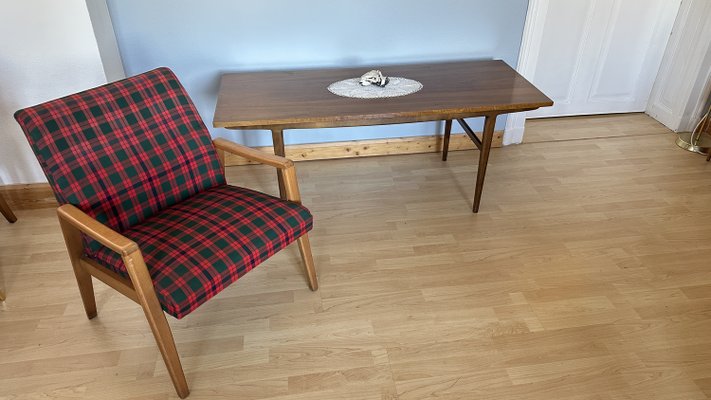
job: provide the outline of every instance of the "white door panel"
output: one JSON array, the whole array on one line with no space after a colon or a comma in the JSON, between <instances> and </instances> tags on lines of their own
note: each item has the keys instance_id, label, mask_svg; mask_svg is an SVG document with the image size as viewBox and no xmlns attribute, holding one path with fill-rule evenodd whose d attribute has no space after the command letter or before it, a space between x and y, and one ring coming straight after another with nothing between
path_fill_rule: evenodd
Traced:
<instances>
[{"instance_id":1,"label":"white door panel","mask_svg":"<svg viewBox=\"0 0 711 400\"><path fill-rule=\"evenodd\" d=\"M574 88L572 84L576 79L580 64L578 60L581 56L581 44L584 40L586 21L590 20L588 12L580 7L580 3L560 0L552 0L548 10L550 19L558 21L565 21L565 23L549 23L544 26L542 38L542 42L554 44L549 46L542 46L538 55L537 71L542 73L536 74L534 83L538 85L547 95L555 100L557 104L569 103ZM570 56L560 58L560 54L565 54Z\"/></svg>"},{"instance_id":2,"label":"white door panel","mask_svg":"<svg viewBox=\"0 0 711 400\"><path fill-rule=\"evenodd\" d=\"M542 33L532 45L539 48L534 61L535 66L528 78L554 100L555 106L529 112L528 117L543 117L644 111L647 103L680 2L675 0L538 0L547 2L546 12L541 14L534 23L542 24Z\"/></svg>"}]
</instances>

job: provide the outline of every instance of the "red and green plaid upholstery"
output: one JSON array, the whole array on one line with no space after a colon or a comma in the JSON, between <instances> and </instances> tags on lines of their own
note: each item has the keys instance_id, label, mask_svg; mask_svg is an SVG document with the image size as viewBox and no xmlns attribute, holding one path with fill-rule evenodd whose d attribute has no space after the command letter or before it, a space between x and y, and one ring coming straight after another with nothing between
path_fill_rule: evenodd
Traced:
<instances>
[{"instance_id":1,"label":"red and green plaid upholstery","mask_svg":"<svg viewBox=\"0 0 711 400\"><path fill-rule=\"evenodd\" d=\"M311 229L313 217L303 206L249 190L226 185L222 169L208 131L183 87L169 68L159 68L136 76L18 111L14 116L22 128L60 204L73 204L99 221L137 242L140 246L162 306L169 313L180 319L263 261ZM97 242L87 239L86 255L123 276L128 274L120 257Z\"/></svg>"},{"instance_id":2,"label":"red and green plaid upholstery","mask_svg":"<svg viewBox=\"0 0 711 400\"><path fill-rule=\"evenodd\" d=\"M168 68L160 68L139 75L21 110L15 113L15 118L23 129L60 204L70 203L113 229L120 231L143 221L158 211L211 187L224 184L225 180L208 131L187 94L173 73Z\"/></svg>"},{"instance_id":3,"label":"red and green plaid upholstery","mask_svg":"<svg viewBox=\"0 0 711 400\"><path fill-rule=\"evenodd\" d=\"M151 217L141 223L121 233L139 244L151 274L158 298L165 311L178 318L183 317L243 275L311 229L312 217L308 210L300 205L247 189L224 185L206 190ZM91 257L122 275L128 276L120 256L107 248L103 248Z\"/></svg>"}]
</instances>

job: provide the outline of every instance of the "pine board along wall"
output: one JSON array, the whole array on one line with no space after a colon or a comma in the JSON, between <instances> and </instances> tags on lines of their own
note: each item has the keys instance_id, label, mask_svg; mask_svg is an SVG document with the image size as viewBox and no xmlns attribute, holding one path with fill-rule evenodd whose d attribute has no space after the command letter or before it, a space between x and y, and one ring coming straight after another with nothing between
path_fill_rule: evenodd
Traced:
<instances>
[{"instance_id":1,"label":"pine board along wall","mask_svg":"<svg viewBox=\"0 0 711 400\"><path fill-rule=\"evenodd\" d=\"M132 75L160 66L171 67L183 82L213 134L252 146L271 146L271 136L265 131L230 131L211 127L220 76L222 72L344 66L374 65L467 59L500 59L516 67L528 0L417 0L372 0L350 1L314 0L275 0L255 1L213 0L202 2L159 0L107 0L126 74ZM439 122L399 125L286 131L286 144L317 143L340 141L432 135L441 132L443 124ZM472 128L482 130L481 120L473 119ZM505 127L503 116L496 125L500 131Z\"/></svg>"}]
</instances>

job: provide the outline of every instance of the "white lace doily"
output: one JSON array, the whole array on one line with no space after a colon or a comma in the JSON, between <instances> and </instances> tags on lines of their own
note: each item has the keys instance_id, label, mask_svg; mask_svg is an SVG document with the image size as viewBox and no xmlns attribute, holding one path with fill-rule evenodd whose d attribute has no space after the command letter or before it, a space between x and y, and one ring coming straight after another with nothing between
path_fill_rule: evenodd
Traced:
<instances>
[{"instance_id":1,"label":"white lace doily","mask_svg":"<svg viewBox=\"0 0 711 400\"><path fill-rule=\"evenodd\" d=\"M328 86L328 90L333 94L344 97L365 99L397 97L415 93L422 89L423 85L419 82L415 80L399 77L389 77L389 83L384 87L380 87L375 85L363 86L359 83L360 78L353 78L335 82Z\"/></svg>"}]
</instances>

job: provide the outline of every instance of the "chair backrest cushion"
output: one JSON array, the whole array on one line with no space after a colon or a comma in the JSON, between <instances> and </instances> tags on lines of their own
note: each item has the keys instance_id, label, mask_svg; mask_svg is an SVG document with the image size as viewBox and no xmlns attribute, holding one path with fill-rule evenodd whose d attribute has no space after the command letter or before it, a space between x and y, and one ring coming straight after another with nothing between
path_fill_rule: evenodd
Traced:
<instances>
[{"instance_id":1,"label":"chair backrest cushion","mask_svg":"<svg viewBox=\"0 0 711 400\"><path fill-rule=\"evenodd\" d=\"M60 204L71 203L111 228L121 231L141 222L161 210L206 189L225 183L224 174L207 129L186 92L172 71L167 68L159 68L139 75L21 110L15 113L15 118L21 126Z\"/></svg>"}]
</instances>

